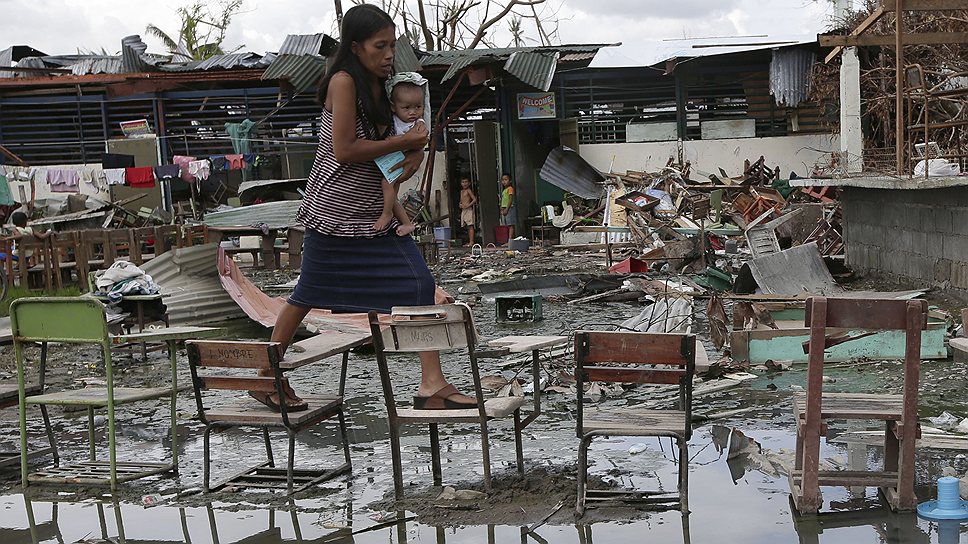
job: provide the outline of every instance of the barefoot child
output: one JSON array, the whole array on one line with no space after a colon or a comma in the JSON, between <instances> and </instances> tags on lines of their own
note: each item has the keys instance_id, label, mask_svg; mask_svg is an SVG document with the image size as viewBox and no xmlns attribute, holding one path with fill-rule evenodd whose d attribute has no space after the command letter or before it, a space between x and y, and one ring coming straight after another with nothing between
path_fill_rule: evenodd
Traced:
<instances>
[{"instance_id":1,"label":"barefoot child","mask_svg":"<svg viewBox=\"0 0 968 544\"><path fill-rule=\"evenodd\" d=\"M470 179L464 176L461 180L460 206L461 210L460 222L462 227L467 227L469 238L468 246L473 246L475 242L475 221L474 206L477 202L477 198L472 189Z\"/></svg>"},{"instance_id":2,"label":"barefoot child","mask_svg":"<svg viewBox=\"0 0 968 544\"><path fill-rule=\"evenodd\" d=\"M393 117L393 133L398 136L407 133L418 121L429 125L429 98L426 92L427 82L421 75L410 72L402 72L387 79L386 86ZM397 187L394 183L401 170L392 171L393 162L387 161L391 166L391 171L383 171L387 176L383 181L382 187L384 199L384 209L374 226L375 231L386 227L395 216L400 223L395 232L399 236L409 235L416 228L397 199ZM397 157L402 160L403 156Z\"/></svg>"}]
</instances>

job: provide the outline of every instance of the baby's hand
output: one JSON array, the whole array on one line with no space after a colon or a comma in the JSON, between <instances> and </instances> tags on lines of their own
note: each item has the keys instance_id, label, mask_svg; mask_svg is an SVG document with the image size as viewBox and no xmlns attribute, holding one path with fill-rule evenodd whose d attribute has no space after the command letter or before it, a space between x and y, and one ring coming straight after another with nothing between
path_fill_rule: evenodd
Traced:
<instances>
[{"instance_id":1,"label":"baby's hand","mask_svg":"<svg viewBox=\"0 0 968 544\"><path fill-rule=\"evenodd\" d=\"M405 224L401 223L396 229L396 234L399 236L406 236L412 233L415 229L415 224L411 222Z\"/></svg>"}]
</instances>

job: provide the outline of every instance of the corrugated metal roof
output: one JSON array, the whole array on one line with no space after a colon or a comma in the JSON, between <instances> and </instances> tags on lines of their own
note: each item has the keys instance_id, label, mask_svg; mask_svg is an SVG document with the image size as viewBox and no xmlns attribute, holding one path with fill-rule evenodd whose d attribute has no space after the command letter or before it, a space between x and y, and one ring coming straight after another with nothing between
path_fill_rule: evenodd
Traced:
<instances>
[{"instance_id":1,"label":"corrugated metal roof","mask_svg":"<svg viewBox=\"0 0 968 544\"><path fill-rule=\"evenodd\" d=\"M319 55L322 47L323 34L300 35L292 34L287 36L279 50L279 55Z\"/></svg>"},{"instance_id":2,"label":"corrugated metal roof","mask_svg":"<svg viewBox=\"0 0 968 544\"><path fill-rule=\"evenodd\" d=\"M552 82L559 57L559 53L555 51L550 53L534 52L516 52L511 54L503 69L526 84L543 91L548 91Z\"/></svg>"},{"instance_id":3,"label":"corrugated metal roof","mask_svg":"<svg viewBox=\"0 0 968 544\"><path fill-rule=\"evenodd\" d=\"M775 98L777 105L791 107L795 107L807 99L810 91L812 67L816 61L816 54L808 49L796 48L773 49L770 67L770 92Z\"/></svg>"},{"instance_id":4,"label":"corrugated metal roof","mask_svg":"<svg viewBox=\"0 0 968 544\"><path fill-rule=\"evenodd\" d=\"M267 63L263 64L264 57L255 53L249 52L244 52L213 56L199 63L195 68L197 70L208 70L216 68L224 69L241 68L251 68L269 64Z\"/></svg>"},{"instance_id":5,"label":"corrugated metal roof","mask_svg":"<svg viewBox=\"0 0 968 544\"><path fill-rule=\"evenodd\" d=\"M106 73L120 73L122 69L122 62L120 58L116 57L93 57L95 58L84 59L70 66L73 75L101 74Z\"/></svg>"},{"instance_id":6,"label":"corrugated metal roof","mask_svg":"<svg viewBox=\"0 0 968 544\"><path fill-rule=\"evenodd\" d=\"M427 54L420 59L422 66L449 65L463 58L470 57L477 59L487 57L506 58L517 52L537 52L552 53L556 52L562 55L573 53L593 53L604 47L608 47L615 44L582 44L578 45L570 45L535 47L503 48L475 49L448 51L435 51Z\"/></svg>"},{"instance_id":7,"label":"corrugated metal roof","mask_svg":"<svg viewBox=\"0 0 968 544\"><path fill-rule=\"evenodd\" d=\"M13 47L10 47L1 51L0 52L0 67L13 67ZM14 77L14 72L4 70L0 70L0 78L10 78Z\"/></svg>"},{"instance_id":8,"label":"corrugated metal roof","mask_svg":"<svg viewBox=\"0 0 968 544\"><path fill-rule=\"evenodd\" d=\"M421 64L413 48L409 38L404 37L397 41L395 57L394 58L394 68L396 72L417 72L421 69Z\"/></svg>"},{"instance_id":9,"label":"corrugated metal roof","mask_svg":"<svg viewBox=\"0 0 968 544\"><path fill-rule=\"evenodd\" d=\"M478 61L482 61L488 57L466 56L464 57L460 57L453 60L448 69L442 77L441 82L447 81L458 74L462 70L466 67Z\"/></svg>"},{"instance_id":10,"label":"corrugated metal roof","mask_svg":"<svg viewBox=\"0 0 968 544\"><path fill-rule=\"evenodd\" d=\"M267 80L284 79L290 83L296 91L300 92L315 88L326 71L326 59L313 55L300 55L280 54L265 71L260 79Z\"/></svg>"},{"instance_id":11,"label":"corrugated metal roof","mask_svg":"<svg viewBox=\"0 0 968 544\"><path fill-rule=\"evenodd\" d=\"M121 44L121 68L124 73L138 73L147 71L150 66L142 57L147 51L147 46L138 35L123 37Z\"/></svg>"},{"instance_id":12,"label":"corrugated metal roof","mask_svg":"<svg viewBox=\"0 0 968 544\"><path fill-rule=\"evenodd\" d=\"M222 288L217 269L217 256L218 244L207 244L177 249L163 254L140 266L161 288L161 292L166 296L164 302L168 310L169 319L172 325L189 324L203 324L246 317L230 295Z\"/></svg>"},{"instance_id":13,"label":"corrugated metal roof","mask_svg":"<svg viewBox=\"0 0 968 544\"><path fill-rule=\"evenodd\" d=\"M216 227L233 227L248 226L263 223L272 228L285 228L297 224L296 215L302 200L271 202L246 206L224 211L207 213L204 219L206 225Z\"/></svg>"},{"instance_id":14,"label":"corrugated metal roof","mask_svg":"<svg viewBox=\"0 0 968 544\"><path fill-rule=\"evenodd\" d=\"M565 146L559 146L551 151L540 171L540 178L554 185L585 199L594 199L602 195L605 176L589 164L576 152Z\"/></svg>"}]
</instances>

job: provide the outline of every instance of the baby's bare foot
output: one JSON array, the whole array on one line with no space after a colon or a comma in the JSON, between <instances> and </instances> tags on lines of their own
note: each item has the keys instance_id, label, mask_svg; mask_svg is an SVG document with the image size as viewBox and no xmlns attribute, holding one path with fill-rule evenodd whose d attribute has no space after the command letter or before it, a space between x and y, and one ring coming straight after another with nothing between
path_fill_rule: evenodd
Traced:
<instances>
[{"instance_id":1,"label":"baby's bare foot","mask_svg":"<svg viewBox=\"0 0 968 544\"><path fill-rule=\"evenodd\" d=\"M412 223L408 223L406 224L402 224L397 227L396 232L397 236L405 236L411 234L415 229L415 225Z\"/></svg>"},{"instance_id":2,"label":"baby's bare foot","mask_svg":"<svg viewBox=\"0 0 968 544\"><path fill-rule=\"evenodd\" d=\"M379 231L385 229L389 225L392 218L392 214L382 214L374 224L373 227L374 230Z\"/></svg>"}]
</instances>

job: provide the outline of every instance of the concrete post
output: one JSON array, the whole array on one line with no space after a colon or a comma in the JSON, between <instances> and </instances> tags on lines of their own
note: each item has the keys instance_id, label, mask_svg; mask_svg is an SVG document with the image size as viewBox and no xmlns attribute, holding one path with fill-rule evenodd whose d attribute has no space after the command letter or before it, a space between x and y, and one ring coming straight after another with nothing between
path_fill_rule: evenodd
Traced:
<instances>
[{"instance_id":1,"label":"concrete post","mask_svg":"<svg viewBox=\"0 0 968 544\"><path fill-rule=\"evenodd\" d=\"M856 47L849 47L844 49L841 55L840 86L840 101L841 153L845 163L845 171L850 174L862 172L863 168L863 136L861 124L860 67Z\"/></svg>"}]
</instances>

